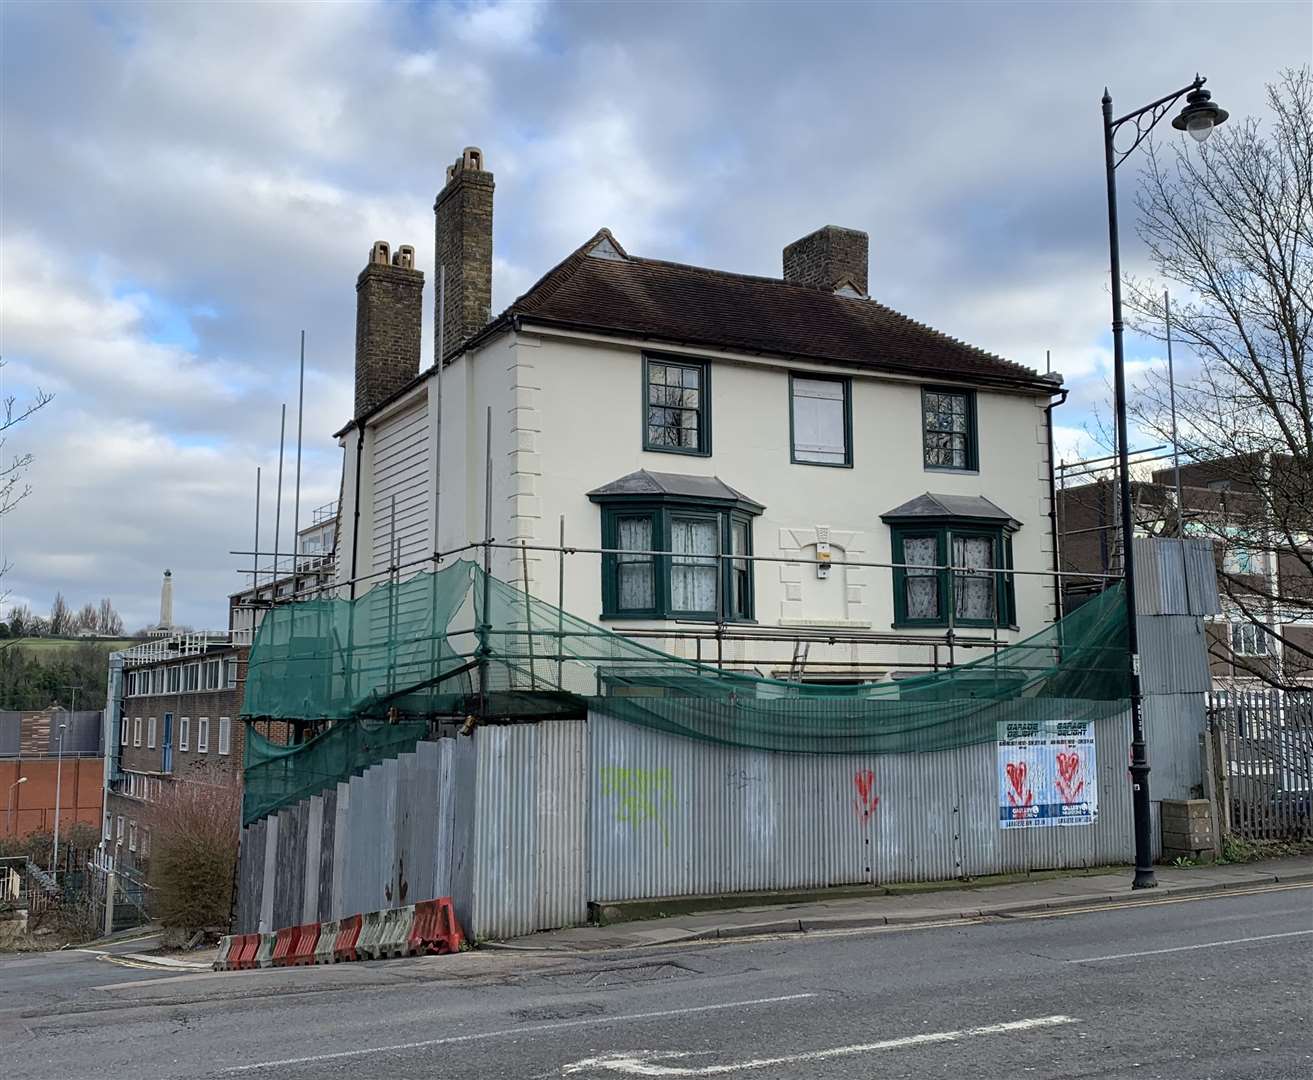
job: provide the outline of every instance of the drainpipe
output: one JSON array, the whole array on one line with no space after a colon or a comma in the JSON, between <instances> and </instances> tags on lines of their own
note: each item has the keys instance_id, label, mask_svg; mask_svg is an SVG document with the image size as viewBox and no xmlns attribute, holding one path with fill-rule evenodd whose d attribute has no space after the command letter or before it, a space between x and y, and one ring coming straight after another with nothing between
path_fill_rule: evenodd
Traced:
<instances>
[{"instance_id":1,"label":"drainpipe","mask_svg":"<svg viewBox=\"0 0 1313 1080\"><path fill-rule=\"evenodd\" d=\"M355 472L352 557L350 571L350 599L355 600L357 571L360 509L361 468L363 452L364 426L363 421L358 428L358 435Z\"/></svg>"},{"instance_id":2,"label":"drainpipe","mask_svg":"<svg viewBox=\"0 0 1313 1080\"><path fill-rule=\"evenodd\" d=\"M1063 613L1062 580L1058 573L1061 569L1060 558L1055 472L1052 410L1065 403L1070 391L1065 387L1059 391L1061 397L1056 401L1052 401L1044 408L1048 449L1048 477L1050 501L1049 515L1052 545L1052 560L1055 573L1053 583L1055 598L1055 611L1060 619Z\"/></svg>"}]
</instances>

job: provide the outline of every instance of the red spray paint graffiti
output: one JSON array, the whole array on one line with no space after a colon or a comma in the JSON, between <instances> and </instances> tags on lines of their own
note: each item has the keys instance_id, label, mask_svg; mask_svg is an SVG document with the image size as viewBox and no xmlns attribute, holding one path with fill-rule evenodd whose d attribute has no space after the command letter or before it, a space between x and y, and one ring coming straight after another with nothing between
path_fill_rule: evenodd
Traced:
<instances>
[{"instance_id":1,"label":"red spray paint graffiti","mask_svg":"<svg viewBox=\"0 0 1313 1080\"><path fill-rule=\"evenodd\" d=\"M1032 789L1026 788L1026 782L1027 764L1023 762L1007 763L1006 772L1012 790L1007 792L1010 803L1014 806L1030 806L1033 802L1034 794Z\"/></svg>"},{"instance_id":2,"label":"red spray paint graffiti","mask_svg":"<svg viewBox=\"0 0 1313 1080\"><path fill-rule=\"evenodd\" d=\"M875 811L880 801L878 796L873 793L875 775L871 769L856 772L853 779L857 794L854 805L863 823L868 821Z\"/></svg>"},{"instance_id":3,"label":"red spray paint graffiti","mask_svg":"<svg viewBox=\"0 0 1313 1080\"><path fill-rule=\"evenodd\" d=\"M1079 753L1074 752L1058 752L1056 758L1059 775L1055 781L1055 785L1065 804L1070 805L1077 802L1085 786L1085 779L1076 777L1081 764Z\"/></svg>"}]
</instances>

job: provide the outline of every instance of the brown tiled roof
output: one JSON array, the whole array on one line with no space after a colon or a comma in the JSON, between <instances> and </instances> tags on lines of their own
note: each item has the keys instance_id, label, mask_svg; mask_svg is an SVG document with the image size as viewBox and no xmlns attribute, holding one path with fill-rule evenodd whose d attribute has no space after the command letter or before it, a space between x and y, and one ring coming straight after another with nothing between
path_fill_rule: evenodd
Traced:
<instances>
[{"instance_id":1,"label":"brown tiled roof","mask_svg":"<svg viewBox=\"0 0 1313 1080\"><path fill-rule=\"evenodd\" d=\"M923 376L1026 385L1051 390L1054 385L1029 369L942 334L873 300L839 296L824 288L638 257L596 258L586 253L604 239L624 252L605 228L550 271L478 336L493 334L513 319L644 338L655 341L806 358L823 362Z\"/></svg>"}]
</instances>

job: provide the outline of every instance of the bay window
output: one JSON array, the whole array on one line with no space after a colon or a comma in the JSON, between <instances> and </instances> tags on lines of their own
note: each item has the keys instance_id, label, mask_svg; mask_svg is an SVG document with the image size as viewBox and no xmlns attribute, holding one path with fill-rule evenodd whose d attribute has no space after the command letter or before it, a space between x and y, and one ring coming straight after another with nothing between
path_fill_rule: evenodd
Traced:
<instances>
[{"instance_id":1,"label":"bay window","mask_svg":"<svg viewBox=\"0 0 1313 1080\"><path fill-rule=\"evenodd\" d=\"M641 491L623 490L624 480L589 494L601 507L602 547L612 552L602 558L603 617L746 621L754 617L752 560L723 557L752 555L752 519L763 509L715 478L687 478L692 484L676 483L685 478L639 473L649 481ZM656 490L661 485L675 489L671 491Z\"/></svg>"},{"instance_id":2,"label":"bay window","mask_svg":"<svg viewBox=\"0 0 1313 1080\"><path fill-rule=\"evenodd\" d=\"M996 572L1012 568L1011 535L1002 527L986 528L967 522L930 527L918 526L893 526L893 562L905 566L894 570L895 602L895 626L944 627L950 625L949 607L952 613L951 626L1012 626L1015 622L1015 602L1012 575Z\"/></svg>"}]
</instances>

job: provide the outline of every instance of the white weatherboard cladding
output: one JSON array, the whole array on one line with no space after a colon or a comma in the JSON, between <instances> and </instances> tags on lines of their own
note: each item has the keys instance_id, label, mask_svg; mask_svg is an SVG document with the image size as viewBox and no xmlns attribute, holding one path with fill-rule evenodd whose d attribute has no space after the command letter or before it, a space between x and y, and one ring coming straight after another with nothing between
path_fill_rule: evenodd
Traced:
<instances>
[{"instance_id":1,"label":"white weatherboard cladding","mask_svg":"<svg viewBox=\"0 0 1313 1080\"><path fill-rule=\"evenodd\" d=\"M372 568L376 573L392 565L393 501L395 497L395 539L400 552L398 564L411 563L432 553L430 524L431 504L431 479L429 475L429 431L427 398L421 396L415 404L380 423L374 431L372 502ZM405 577L414 572L414 568L406 568Z\"/></svg>"}]
</instances>

